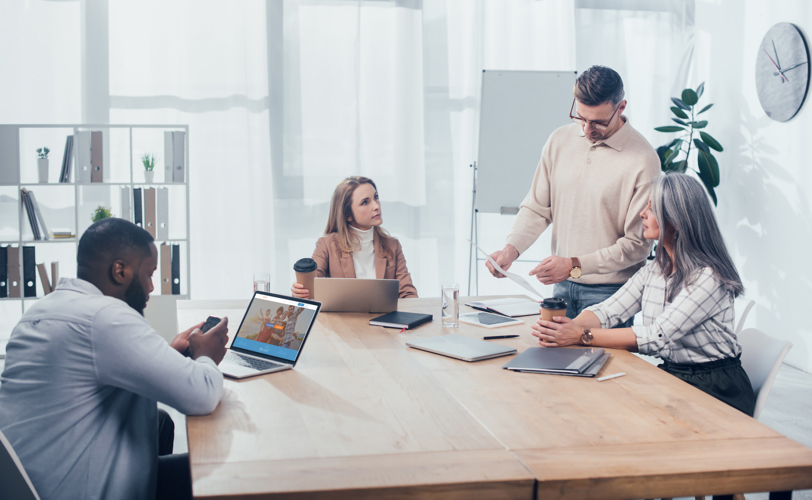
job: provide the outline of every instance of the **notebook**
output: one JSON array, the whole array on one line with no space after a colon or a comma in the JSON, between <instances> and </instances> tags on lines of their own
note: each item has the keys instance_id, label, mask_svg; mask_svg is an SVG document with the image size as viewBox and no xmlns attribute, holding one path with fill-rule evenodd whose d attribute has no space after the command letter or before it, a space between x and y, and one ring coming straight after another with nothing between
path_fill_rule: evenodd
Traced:
<instances>
[{"instance_id":1,"label":"notebook","mask_svg":"<svg viewBox=\"0 0 812 500\"><path fill-rule=\"evenodd\" d=\"M411 329L428 322L432 321L433 317L431 314L412 313L399 311L396 311L374 318L370 320L370 325L375 326L381 326L386 328Z\"/></svg>"},{"instance_id":2,"label":"notebook","mask_svg":"<svg viewBox=\"0 0 812 500\"><path fill-rule=\"evenodd\" d=\"M567 348L545 347L533 347L526 350L503 366L503 368L515 371L554 374L592 377L598 372L610 355L602 348Z\"/></svg>"},{"instance_id":3,"label":"notebook","mask_svg":"<svg viewBox=\"0 0 812 500\"><path fill-rule=\"evenodd\" d=\"M518 351L514 348L508 347L493 343L449 333L448 335L426 338L408 342L405 344L410 347L469 362L477 361L514 354Z\"/></svg>"}]
</instances>

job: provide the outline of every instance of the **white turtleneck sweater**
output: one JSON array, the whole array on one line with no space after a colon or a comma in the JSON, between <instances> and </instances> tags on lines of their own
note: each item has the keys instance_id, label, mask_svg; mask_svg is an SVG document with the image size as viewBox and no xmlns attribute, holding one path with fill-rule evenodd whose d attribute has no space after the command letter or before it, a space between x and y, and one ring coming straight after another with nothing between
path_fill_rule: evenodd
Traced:
<instances>
[{"instance_id":1,"label":"white turtleneck sweater","mask_svg":"<svg viewBox=\"0 0 812 500\"><path fill-rule=\"evenodd\" d=\"M352 253L355 270L356 278L361 279L376 279L375 260L373 240L373 235L374 228L364 231L351 226L349 227L360 240L360 244L356 247Z\"/></svg>"}]
</instances>

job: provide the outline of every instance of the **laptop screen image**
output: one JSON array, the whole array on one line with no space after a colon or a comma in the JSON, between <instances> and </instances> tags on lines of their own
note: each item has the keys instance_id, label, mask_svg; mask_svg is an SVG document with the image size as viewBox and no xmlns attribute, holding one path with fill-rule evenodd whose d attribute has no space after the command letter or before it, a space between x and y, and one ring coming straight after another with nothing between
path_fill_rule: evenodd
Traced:
<instances>
[{"instance_id":1,"label":"laptop screen image","mask_svg":"<svg viewBox=\"0 0 812 500\"><path fill-rule=\"evenodd\" d=\"M295 362L313 323L319 308L319 303L256 292L230 348L243 352L276 358L281 361Z\"/></svg>"}]
</instances>

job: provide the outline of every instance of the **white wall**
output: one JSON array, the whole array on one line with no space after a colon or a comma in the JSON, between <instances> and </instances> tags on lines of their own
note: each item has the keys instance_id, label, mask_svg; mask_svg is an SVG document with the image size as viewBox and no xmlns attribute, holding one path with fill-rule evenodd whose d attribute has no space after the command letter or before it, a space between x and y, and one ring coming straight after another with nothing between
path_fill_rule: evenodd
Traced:
<instances>
[{"instance_id":1,"label":"white wall","mask_svg":"<svg viewBox=\"0 0 812 500\"><path fill-rule=\"evenodd\" d=\"M808 257L812 238L812 224L810 183L812 176L808 148L812 135L812 107L807 102L795 118L785 123L776 122L766 116L759 103L755 86L755 64L761 41L769 28L779 22L791 22L797 25L807 38L812 34L812 3L805 0L706 0L697 2L695 61L691 82L706 81L706 94L716 105L707 115L710 125L707 130L722 143L726 151L718 155L722 178L718 192L719 204L717 213L722 230L746 287L748 297L757 301L747 325L794 343L786 362L812 373L812 328L809 311L812 306L812 260Z\"/></svg>"}]
</instances>

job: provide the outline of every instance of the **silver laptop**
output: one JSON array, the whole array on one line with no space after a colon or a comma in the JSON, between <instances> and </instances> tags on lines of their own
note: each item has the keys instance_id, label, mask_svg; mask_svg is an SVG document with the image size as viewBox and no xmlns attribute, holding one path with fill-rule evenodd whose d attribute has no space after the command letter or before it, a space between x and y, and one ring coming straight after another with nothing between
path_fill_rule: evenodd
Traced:
<instances>
[{"instance_id":1,"label":"silver laptop","mask_svg":"<svg viewBox=\"0 0 812 500\"><path fill-rule=\"evenodd\" d=\"M294 367L299 358L304 345L320 309L319 302L256 291L254 295L227 353L219 367L224 375L237 379L290 369Z\"/></svg>"},{"instance_id":2,"label":"silver laptop","mask_svg":"<svg viewBox=\"0 0 812 500\"><path fill-rule=\"evenodd\" d=\"M315 298L322 303L322 311L327 312L347 312L386 313L396 311L399 292L399 281L395 279L320 278L319 278L315 278Z\"/></svg>"},{"instance_id":3,"label":"silver laptop","mask_svg":"<svg viewBox=\"0 0 812 500\"><path fill-rule=\"evenodd\" d=\"M441 336L426 338L407 342L406 345L410 347L470 362L477 361L514 354L518 351L514 348L508 347L497 344L453 334L449 334Z\"/></svg>"}]
</instances>

